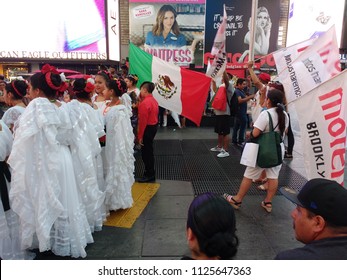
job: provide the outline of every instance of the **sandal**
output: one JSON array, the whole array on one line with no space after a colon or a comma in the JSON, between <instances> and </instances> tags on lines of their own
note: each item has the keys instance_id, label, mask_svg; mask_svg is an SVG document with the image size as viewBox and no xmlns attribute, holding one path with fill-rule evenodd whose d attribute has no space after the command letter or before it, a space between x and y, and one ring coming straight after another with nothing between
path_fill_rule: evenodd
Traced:
<instances>
[{"instance_id":1,"label":"sandal","mask_svg":"<svg viewBox=\"0 0 347 280\"><path fill-rule=\"evenodd\" d=\"M226 193L224 193L223 196L230 204L234 209L239 209L241 206L242 202L238 202L233 198L234 197Z\"/></svg>"},{"instance_id":2,"label":"sandal","mask_svg":"<svg viewBox=\"0 0 347 280\"><path fill-rule=\"evenodd\" d=\"M293 159L293 155L291 154L285 153L284 158L291 159Z\"/></svg>"},{"instance_id":3,"label":"sandal","mask_svg":"<svg viewBox=\"0 0 347 280\"><path fill-rule=\"evenodd\" d=\"M272 202L267 202L263 201L262 200L261 205L268 213L271 213L272 209Z\"/></svg>"},{"instance_id":4,"label":"sandal","mask_svg":"<svg viewBox=\"0 0 347 280\"><path fill-rule=\"evenodd\" d=\"M252 181L253 183L264 184L266 183L268 179L266 178L262 179L253 179Z\"/></svg>"},{"instance_id":5,"label":"sandal","mask_svg":"<svg viewBox=\"0 0 347 280\"><path fill-rule=\"evenodd\" d=\"M259 190L263 191L267 191L268 188L266 184L260 184L262 185L258 185L257 188Z\"/></svg>"}]
</instances>

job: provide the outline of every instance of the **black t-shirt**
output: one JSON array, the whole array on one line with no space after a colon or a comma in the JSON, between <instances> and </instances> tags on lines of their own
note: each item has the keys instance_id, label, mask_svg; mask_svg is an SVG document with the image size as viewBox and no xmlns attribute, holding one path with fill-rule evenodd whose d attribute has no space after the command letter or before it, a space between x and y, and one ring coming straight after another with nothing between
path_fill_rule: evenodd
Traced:
<instances>
[{"instance_id":1,"label":"black t-shirt","mask_svg":"<svg viewBox=\"0 0 347 280\"><path fill-rule=\"evenodd\" d=\"M305 245L304 247L294 249L281 252L274 258L277 260L347 260L347 236L341 237L329 238L317 240Z\"/></svg>"}]
</instances>

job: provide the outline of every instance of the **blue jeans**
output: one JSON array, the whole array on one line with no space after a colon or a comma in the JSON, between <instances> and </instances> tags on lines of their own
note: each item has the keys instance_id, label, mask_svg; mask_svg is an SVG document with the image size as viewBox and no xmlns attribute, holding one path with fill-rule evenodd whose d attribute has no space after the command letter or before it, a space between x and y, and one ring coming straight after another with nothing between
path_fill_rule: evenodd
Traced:
<instances>
[{"instance_id":1,"label":"blue jeans","mask_svg":"<svg viewBox=\"0 0 347 280\"><path fill-rule=\"evenodd\" d=\"M240 144L244 142L245 140L245 133L247 122L247 115L241 115L243 116L239 116L235 117L233 130L232 143L238 143Z\"/></svg>"}]
</instances>

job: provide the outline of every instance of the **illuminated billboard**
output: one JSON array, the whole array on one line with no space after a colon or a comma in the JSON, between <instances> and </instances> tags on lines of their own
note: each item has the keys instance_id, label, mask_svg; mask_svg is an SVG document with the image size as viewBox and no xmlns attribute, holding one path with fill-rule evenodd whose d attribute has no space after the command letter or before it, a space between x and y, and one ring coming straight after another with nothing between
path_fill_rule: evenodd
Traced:
<instances>
[{"instance_id":1,"label":"illuminated billboard","mask_svg":"<svg viewBox=\"0 0 347 280\"><path fill-rule=\"evenodd\" d=\"M289 46L303 41L321 34L329 29L333 24L335 27L337 36L338 46L340 46L341 34L345 0L336 0L332 1L320 0L291 0L290 4L288 21L287 46Z\"/></svg>"},{"instance_id":2,"label":"illuminated billboard","mask_svg":"<svg viewBox=\"0 0 347 280\"><path fill-rule=\"evenodd\" d=\"M187 66L193 64L198 67L203 67L205 12L205 0L129 0L130 42L143 49L147 52L166 61L175 63L176 65Z\"/></svg>"},{"instance_id":3,"label":"illuminated billboard","mask_svg":"<svg viewBox=\"0 0 347 280\"><path fill-rule=\"evenodd\" d=\"M5 27L2 38L0 42L0 59L23 60L56 60L79 61L83 60L90 61L104 61L110 58L119 59L119 41L115 37L119 36L118 0L62 0L58 1L48 0L12 0L10 1L3 1L2 6L1 21ZM107 19L108 17L109 28L105 24L105 2L108 8ZM106 30L108 30L110 41L107 40ZM107 47L109 50L109 55L107 52Z\"/></svg>"}]
</instances>

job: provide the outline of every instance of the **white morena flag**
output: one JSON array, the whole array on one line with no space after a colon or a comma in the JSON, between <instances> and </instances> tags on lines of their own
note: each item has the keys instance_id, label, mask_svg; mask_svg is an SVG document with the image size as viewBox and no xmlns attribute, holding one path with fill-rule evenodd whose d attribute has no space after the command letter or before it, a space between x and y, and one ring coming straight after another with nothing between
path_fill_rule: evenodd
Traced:
<instances>
[{"instance_id":1,"label":"white morena flag","mask_svg":"<svg viewBox=\"0 0 347 280\"><path fill-rule=\"evenodd\" d=\"M294 102L300 126L301 136L303 148L305 167L308 179L317 178L324 178L334 180L343 185L344 179L345 158L346 148L347 92L347 69L314 89Z\"/></svg>"},{"instance_id":2,"label":"white morena flag","mask_svg":"<svg viewBox=\"0 0 347 280\"><path fill-rule=\"evenodd\" d=\"M221 23L219 26L217 33L215 37L213 46L211 52L211 54L215 56L214 57L213 61L209 68L207 70L206 75L212 78L221 77L226 68L227 60L225 42L226 44L226 35L227 19L227 15L226 10L224 4L223 18Z\"/></svg>"},{"instance_id":3,"label":"white morena flag","mask_svg":"<svg viewBox=\"0 0 347 280\"><path fill-rule=\"evenodd\" d=\"M302 96L319 85L340 72L339 50L337 44L335 26L333 26L322 35L311 45L294 60L289 53L284 57L286 65L285 69L279 73L279 80L283 83L288 103Z\"/></svg>"},{"instance_id":4,"label":"white morena flag","mask_svg":"<svg viewBox=\"0 0 347 280\"><path fill-rule=\"evenodd\" d=\"M296 60L297 57L310 46L314 43L313 42L318 38L313 38L309 39L291 46L283 48L279 50L272 53L277 71L277 73L281 73L287 66L286 61L286 57L290 57L292 61Z\"/></svg>"}]
</instances>

